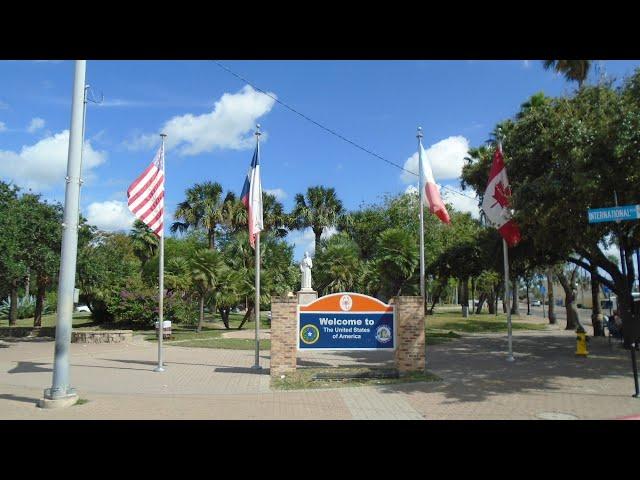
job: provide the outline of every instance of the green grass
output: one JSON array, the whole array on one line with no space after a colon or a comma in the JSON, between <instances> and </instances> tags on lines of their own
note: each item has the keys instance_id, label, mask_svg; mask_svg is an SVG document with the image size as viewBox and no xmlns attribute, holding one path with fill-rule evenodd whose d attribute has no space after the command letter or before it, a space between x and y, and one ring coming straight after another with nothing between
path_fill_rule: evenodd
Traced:
<instances>
[{"instance_id":1,"label":"green grass","mask_svg":"<svg viewBox=\"0 0 640 480\"><path fill-rule=\"evenodd\" d=\"M445 343L450 341L461 337L462 336L452 331L444 332L426 328L426 345L433 345Z\"/></svg>"},{"instance_id":2,"label":"green grass","mask_svg":"<svg viewBox=\"0 0 640 480\"><path fill-rule=\"evenodd\" d=\"M315 375L320 373L325 374L335 374L336 377L343 375L350 377L354 375L366 375L367 372L375 372L375 369L361 368L300 368L294 372L285 376L285 378L271 378L271 388L278 390L300 390L324 388L334 388L373 385L380 385L410 383L415 382L428 382L442 380L437 376L428 372L426 374L418 372L397 378L368 378L314 379Z\"/></svg>"},{"instance_id":3,"label":"green grass","mask_svg":"<svg viewBox=\"0 0 640 480\"><path fill-rule=\"evenodd\" d=\"M82 405L85 404L89 402L89 400L81 398L72 406Z\"/></svg>"},{"instance_id":4,"label":"green grass","mask_svg":"<svg viewBox=\"0 0 640 480\"><path fill-rule=\"evenodd\" d=\"M99 325L90 317L90 313L84 312L74 313L72 319L73 328L80 328L89 327L93 325ZM42 315L42 327L55 327L56 321L56 315L54 312L53 314ZM25 318L16 320L16 327L33 327L33 318ZM7 318L0 319L0 327L9 327L9 322Z\"/></svg>"},{"instance_id":5,"label":"green grass","mask_svg":"<svg viewBox=\"0 0 640 480\"><path fill-rule=\"evenodd\" d=\"M437 312L433 315L426 316L427 336L429 336L429 330L434 331L442 330L451 331L455 333L507 333L507 322L505 313L499 315L484 313L471 315L466 319L458 312ZM512 330L546 330L546 324L516 321L517 317L512 317Z\"/></svg>"}]
</instances>

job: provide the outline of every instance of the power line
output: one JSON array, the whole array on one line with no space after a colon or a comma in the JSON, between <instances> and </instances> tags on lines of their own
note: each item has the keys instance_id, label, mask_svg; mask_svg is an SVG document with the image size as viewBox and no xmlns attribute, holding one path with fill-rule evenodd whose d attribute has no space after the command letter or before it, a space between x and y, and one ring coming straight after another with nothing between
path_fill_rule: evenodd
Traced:
<instances>
[{"instance_id":1,"label":"power line","mask_svg":"<svg viewBox=\"0 0 640 480\"><path fill-rule=\"evenodd\" d=\"M220 63L214 60L213 62L225 71L249 85L256 90L262 93L289 110L313 124L331 134L359 149L397 168L417 177L417 173L406 169L402 166L391 161L349 139L330 128L316 121L260 88L252 82ZM476 199L444 185L441 185L442 188L469 199L475 200Z\"/></svg>"}]
</instances>

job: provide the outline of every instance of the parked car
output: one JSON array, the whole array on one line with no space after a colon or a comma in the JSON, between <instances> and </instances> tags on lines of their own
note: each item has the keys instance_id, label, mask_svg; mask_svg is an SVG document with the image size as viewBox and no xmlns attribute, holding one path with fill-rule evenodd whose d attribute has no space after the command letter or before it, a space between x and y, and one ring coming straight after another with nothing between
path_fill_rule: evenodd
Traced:
<instances>
[{"instance_id":1,"label":"parked car","mask_svg":"<svg viewBox=\"0 0 640 480\"><path fill-rule=\"evenodd\" d=\"M90 310L88 306L86 305L77 305L75 309L76 312L90 312Z\"/></svg>"},{"instance_id":2,"label":"parked car","mask_svg":"<svg viewBox=\"0 0 640 480\"><path fill-rule=\"evenodd\" d=\"M539 300L534 300L531 302L531 306L535 306L537 307L541 306L541 301Z\"/></svg>"}]
</instances>

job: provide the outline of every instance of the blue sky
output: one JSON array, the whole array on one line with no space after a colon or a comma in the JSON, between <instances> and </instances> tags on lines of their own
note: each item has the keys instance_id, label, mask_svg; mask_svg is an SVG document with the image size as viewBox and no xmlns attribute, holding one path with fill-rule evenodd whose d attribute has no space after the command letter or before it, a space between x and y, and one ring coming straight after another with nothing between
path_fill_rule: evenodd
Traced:
<instances>
[{"instance_id":1,"label":"blue sky","mask_svg":"<svg viewBox=\"0 0 640 480\"><path fill-rule=\"evenodd\" d=\"M252 88L209 61L87 61L87 80L97 96L104 95L103 105L88 104L83 171L86 182L82 190L81 206L84 215L96 225L109 230L126 229L132 220L126 209L126 188L154 157L161 129L167 131L167 210L171 215L187 187L197 182L214 179L226 189L240 193L254 147L253 128L258 121L264 132L261 154L263 190L275 190L287 209L292 207L294 195L317 183L334 187L348 209L379 200L383 194L402 192L418 180L318 128ZM223 64L306 115L393 162L411 167L410 157L416 153L416 126L423 126L424 142L437 180L441 184L459 189L458 177L466 148L484 143L496 122L513 115L529 96L541 90L549 95L568 94L574 87L556 74L544 70L538 60L475 61L222 61ZM47 198L63 202L74 61L0 61L0 177L43 194ZM640 61L603 61L600 70L618 80L640 66ZM296 260L313 245L311 232L292 232L287 239L296 245ZM476 213L475 201L449 193L444 197L458 208Z\"/></svg>"}]
</instances>

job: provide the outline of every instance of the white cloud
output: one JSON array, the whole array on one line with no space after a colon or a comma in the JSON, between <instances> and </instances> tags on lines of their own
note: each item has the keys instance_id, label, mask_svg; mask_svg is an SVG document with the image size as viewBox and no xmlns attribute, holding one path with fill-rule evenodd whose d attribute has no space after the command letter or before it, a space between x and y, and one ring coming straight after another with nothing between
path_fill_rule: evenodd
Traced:
<instances>
[{"instance_id":1,"label":"white cloud","mask_svg":"<svg viewBox=\"0 0 640 480\"><path fill-rule=\"evenodd\" d=\"M38 130L43 128L45 124L45 120L37 117L32 119L27 129L28 133L33 133Z\"/></svg>"},{"instance_id":2,"label":"white cloud","mask_svg":"<svg viewBox=\"0 0 640 480\"><path fill-rule=\"evenodd\" d=\"M464 136L451 136L434 144L425 151L427 160L430 161L434 177L437 182L444 180L456 178L460 176L464 162L465 155L467 156L469 148L469 142ZM404 183L412 183L416 182L419 167L418 162L418 151L405 161L404 168L411 172L415 172L415 176L405 170L401 174L401 178Z\"/></svg>"},{"instance_id":3,"label":"white cloud","mask_svg":"<svg viewBox=\"0 0 640 480\"><path fill-rule=\"evenodd\" d=\"M5 123L0 121L0 132L6 131L7 130L6 125Z\"/></svg>"},{"instance_id":4,"label":"white cloud","mask_svg":"<svg viewBox=\"0 0 640 480\"><path fill-rule=\"evenodd\" d=\"M23 146L19 153L12 151L0 151L0 176L11 179L20 186L37 190L48 189L55 185L62 186L65 179L68 155L69 137L69 131L65 130L59 133L44 138L33 145ZM93 178L90 171L106 161L107 152L94 150L89 141L85 141L83 156L83 178L88 179Z\"/></svg>"},{"instance_id":5,"label":"white cloud","mask_svg":"<svg viewBox=\"0 0 640 480\"><path fill-rule=\"evenodd\" d=\"M157 145L159 141L159 132L167 133L166 149L178 148L178 153L185 156L194 155L219 149L233 149L237 150L251 148L255 142L253 131L257 120L271 110L275 101L271 98L255 90L248 85L235 94L225 93L215 104L212 112L200 115L188 114L174 117L166 122L157 133L142 135L126 145L132 150L149 149Z\"/></svg>"},{"instance_id":6,"label":"white cloud","mask_svg":"<svg viewBox=\"0 0 640 480\"><path fill-rule=\"evenodd\" d=\"M476 197L476 192L472 189L468 189L463 191L459 188L451 186L447 186L447 188L441 188L440 191L442 199L446 203L450 203L456 210L470 213L473 218L478 219L479 215L478 199Z\"/></svg>"},{"instance_id":7,"label":"white cloud","mask_svg":"<svg viewBox=\"0 0 640 480\"><path fill-rule=\"evenodd\" d=\"M113 200L91 203L87 208L87 220L89 224L97 226L100 230L110 231L127 230L131 228L135 219L129 210L126 202Z\"/></svg>"},{"instance_id":8,"label":"white cloud","mask_svg":"<svg viewBox=\"0 0 640 480\"><path fill-rule=\"evenodd\" d=\"M284 190L280 188L275 188L277 189L266 189L265 192L275 196L277 200L281 201L287 198L289 196L288 195Z\"/></svg>"}]
</instances>

